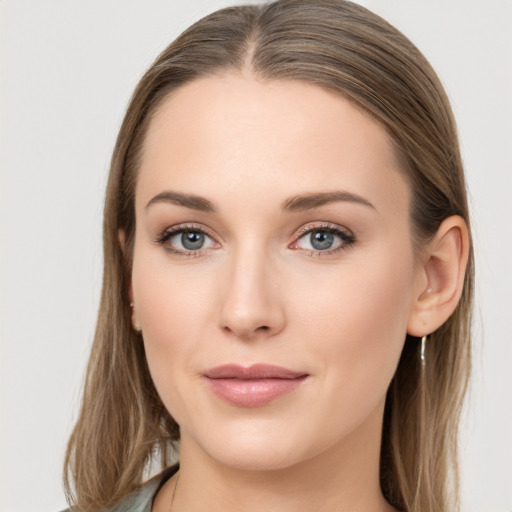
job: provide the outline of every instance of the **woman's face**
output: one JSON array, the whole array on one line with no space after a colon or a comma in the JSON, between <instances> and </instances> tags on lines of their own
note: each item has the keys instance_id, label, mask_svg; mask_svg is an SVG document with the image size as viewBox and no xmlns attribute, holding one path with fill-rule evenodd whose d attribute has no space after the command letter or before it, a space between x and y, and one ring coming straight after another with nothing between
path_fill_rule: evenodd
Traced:
<instances>
[{"instance_id":1,"label":"woman's face","mask_svg":"<svg viewBox=\"0 0 512 512\"><path fill-rule=\"evenodd\" d=\"M379 445L385 394L397 366L418 281L413 255L409 217L410 189L398 166L389 136L383 128L347 100L310 84L287 81L262 82L242 75L228 74L222 77L204 78L186 85L169 96L151 122L144 145L136 191L136 228L132 281L135 320L140 324L152 379L166 407L181 427L182 448L237 468L281 468L347 446ZM254 364L279 366L293 373L253 366L253 373L243 371Z\"/></svg>"}]
</instances>

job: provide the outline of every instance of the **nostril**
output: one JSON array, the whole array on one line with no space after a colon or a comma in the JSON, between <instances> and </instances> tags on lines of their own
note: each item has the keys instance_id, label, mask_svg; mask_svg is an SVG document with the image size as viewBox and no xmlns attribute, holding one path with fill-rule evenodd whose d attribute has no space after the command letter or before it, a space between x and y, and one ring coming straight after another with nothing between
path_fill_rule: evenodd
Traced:
<instances>
[{"instance_id":1,"label":"nostril","mask_svg":"<svg viewBox=\"0 0 512 512\"><path fill-rule=\"evenodd\" d=\"M256 328L249 329L249 328L245 329L243 328L237 329L228 325L223 326L223 330L227 333L233 334L245 338L252 338L259 333L267 333L272 331L271 326L263 325Z\"/></svg>"}]
</instances>

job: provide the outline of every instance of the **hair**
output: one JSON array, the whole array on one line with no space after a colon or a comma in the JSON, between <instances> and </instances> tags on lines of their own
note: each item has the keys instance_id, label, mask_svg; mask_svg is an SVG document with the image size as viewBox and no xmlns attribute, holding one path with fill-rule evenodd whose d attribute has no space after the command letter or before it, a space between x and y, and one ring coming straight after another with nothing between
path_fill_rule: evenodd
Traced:
<instances>
[{"instance_id":1,"label":"hair","mask_svg":"<svg viewBox=\"0 0 512 512\"><path fill-rule=\"evenodd\" d=\"M80 414L68 444L65 460L64 479L68 500L80 512L107 508L143 484L150 467L169 465L179 443L179 427L165 408L151 380L141 338L131 327L129 288L136 221L134 203L138 167L147 127L164 99L176 89L196 79L231 72L242 72L263 81L290 80L313 84L349 99L386 128L400 156L401 169L411 186L411 229L416 251L435 234L444 218L459 214L470 227L464 176L453 112L439 79L421 52L398 30L365 8L344 0L280 0L270 3L225 8L208 15L186 30L160 54L139 82L130 101L114 148L106 193L103 230L104 262L103 284L96 331L87 369ZM407 336L400 360L387 393L383 423L380 462L380 485L386 500L401 511L457 511L459 484L457 444L458 425L470 371L470 335L474 272L471 246L461 299L451 317L428 338L426 365L420 363L418 339ZM124 252L119 241L119 232L124 232Z\"/></svg>"}]
</instances>

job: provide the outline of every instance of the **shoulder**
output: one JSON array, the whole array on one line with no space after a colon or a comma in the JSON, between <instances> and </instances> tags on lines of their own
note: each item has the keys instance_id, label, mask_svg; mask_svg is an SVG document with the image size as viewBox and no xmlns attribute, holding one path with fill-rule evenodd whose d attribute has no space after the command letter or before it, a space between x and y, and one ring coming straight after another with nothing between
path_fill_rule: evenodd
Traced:
<instances>
[{"instance_id":1,"label":"shoulder","mask_svg":"<svg viewBox=\"0 0 512 512\"><path fill-rule=\"evenodd\" d=\"M160 479L156 477L147 482L138 489L130 494L114 506L107 511L109 512L150 512L153 498L157 491L160 485Z\"/></svg>"},{"instance_id":2,"label":"shoulder","mask_svg":"<svg viewBox=\"0 0 512 512\"><path fill-rule=\"evenodd\" d=\"M152 504L154 497L158 491L169 478L179 469L177 465L169 468L149 480L136 490L117 503L112 507L104 511L106 512L151 512ZM62 511L63 512L75 512L72 507Z\"/></svg>"}]
</instances>

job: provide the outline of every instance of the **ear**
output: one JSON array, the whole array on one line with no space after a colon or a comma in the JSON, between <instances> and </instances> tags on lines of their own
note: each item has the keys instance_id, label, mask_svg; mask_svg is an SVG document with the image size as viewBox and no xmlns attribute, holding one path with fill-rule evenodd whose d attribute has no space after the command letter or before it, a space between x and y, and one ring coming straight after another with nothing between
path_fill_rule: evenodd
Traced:
<instances>
[{"instance_id":1,"label":"ear","mask_svg":"<svg viewBox=\"0 0 512 512\"><path fill-rule=\"evenodd\" d=\"M126 242L126 238L125 231L119 228L118 233L118 239L121 249L122 252L125 253ZM130 277L129 288L129 293L130 301L133 305L134 300L133 297L133 290L131 278Z\"/></svg>"},{"instance_id":2,"label":"ear","mask_svg":"<svg viewBox=\"0 0 512 512\"><path fill-rule=\"evenodd\" d=\"M407 333L418 338L427 335L439 328L453 313L461 297L468 258L470 241L466 222L459 216L451 216L442 222L436 234L426 247L424 256L418 270L417 284L407 327Z\"/></svg>"}]
</instances>

